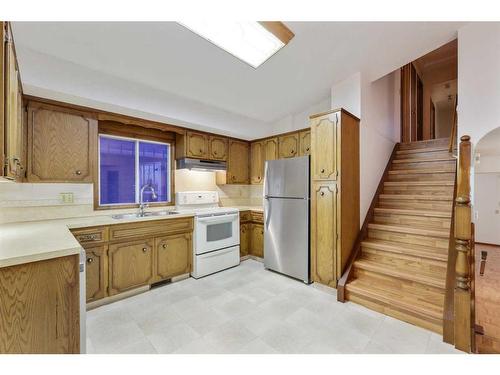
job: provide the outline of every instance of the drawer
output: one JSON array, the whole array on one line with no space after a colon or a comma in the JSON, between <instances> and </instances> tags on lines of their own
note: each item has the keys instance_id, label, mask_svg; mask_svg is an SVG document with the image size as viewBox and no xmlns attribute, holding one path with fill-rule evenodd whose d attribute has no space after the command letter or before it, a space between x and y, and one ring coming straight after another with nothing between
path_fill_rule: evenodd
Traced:
<instances>
[{"instance_id":1,"label":"drawer","mask_svg":"<svg viewBox=\"0 0 500 375\"><path fill-rule=\"evenodd\" d=\"M108 227L92 227L94 228L75 229L71 231L74 236L77 240L82 246L102 243L108 241Z\"/></svg>"},{"instance_id":2,"label":"drawer","mask_svg":"<svg viewBox=\"0 0 500 375\"><path fill-rule=\"evenodd\" d=\"M250 221L251 219L251 215L250 211L241 211L240 214L240 222Z\"/></svg>"},{"instance_id":3,"label":"drawer","mask_svg":"<svg viewBox=\"0 0 500 375\"><path fill-rule=\"evenodd\" d=\"M263 212L253 211L251 211L251 217L252 221L256 222L263 223Z\"/></svg>"},{"instance_id":4,"label":"drawer","mask_svg":"<svg viewBox=\"0 0 500 375\"><path fill-rule=\"evenodd\" d=\"M109 233L110 241L115 241L133 238L149 237L159 235L173 234L193 231L193 219L190 217L187 218L171 219L122 224L114 225L110 226Z\"/></svg>"}]
</instances>

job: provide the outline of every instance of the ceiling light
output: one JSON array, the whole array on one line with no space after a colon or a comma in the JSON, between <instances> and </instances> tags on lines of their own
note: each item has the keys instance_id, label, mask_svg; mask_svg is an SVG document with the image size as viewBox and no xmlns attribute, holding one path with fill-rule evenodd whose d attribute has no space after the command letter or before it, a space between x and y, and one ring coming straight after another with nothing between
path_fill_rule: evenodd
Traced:
<instances>
[{"instance_id":1,"label":"ceiling light","mask_svg":"<svg viewBox=\"0 0 500 375\"><path fill-rule=\"evenodd\" d=\"M180 24L224 50L255 68L259 66L287 44L292 39L294 35L283 23L279 22L233 21L182 21Z\"/></svg>"}]
</instances>

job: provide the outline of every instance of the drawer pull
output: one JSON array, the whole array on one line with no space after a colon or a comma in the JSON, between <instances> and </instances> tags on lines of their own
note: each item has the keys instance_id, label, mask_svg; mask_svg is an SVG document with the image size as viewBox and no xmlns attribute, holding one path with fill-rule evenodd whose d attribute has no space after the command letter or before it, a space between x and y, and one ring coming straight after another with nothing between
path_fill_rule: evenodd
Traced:
<instances>
[{"instance_id":1,"label":"drawer pull","mask_svg":"<svg viewBox=\"0 0 500 375\"><path fill-rule=\"evenodd\" d=\"M167 244L163 244L162 247L164 249L165 249L169 246Z\"/></svg>"},{"instance_id":2,"label":"drawer pull","mask_svg":"<svg viewBox=\"0 0 500 375\"><path fill-rule=\"evenodd\" d=\"M81 175L82 172L80 170L76 170L75 174L76 172L76 175Z\"/></svg>"},{"instance_id":3,"label":"drawer pull","mask_svg":"<svg viewBox=\"0 0 500 375\"><path fill-rule=\"evenodd\" d=\"M92 258L87 258L87 263L91 264L92 262L93 264L94 259Z\"/></svg>"},{"instance_id":4,"label":"drawer pull","mask_svg":"<svg viewBox=\"0 0 500 375\"><path fill-rule=\"evenodd\" d=\"M143 250L142 251L145 253L148 249L145 247L141 249Z\"/></svg>"}]
</instances>

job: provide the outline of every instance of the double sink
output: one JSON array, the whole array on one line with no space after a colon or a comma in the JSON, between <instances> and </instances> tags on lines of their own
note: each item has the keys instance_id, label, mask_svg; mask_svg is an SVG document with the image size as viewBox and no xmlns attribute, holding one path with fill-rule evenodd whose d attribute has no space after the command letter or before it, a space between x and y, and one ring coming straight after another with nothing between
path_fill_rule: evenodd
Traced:
<instances>
[{"instance_id":1,"label":"double sink","mask_svg":"<svg viewBox=\"0 0 500 375\"><path fill-rule=\"evenodd\" d=\"M176 211L156 211L154 212L145 212L141 214L139 213L134 213L122 214L112 215L112 218L117 220L124 219L140 218L145 217L152 217L161 216L176 215L180 213Z\"/></svg>"}]
</instances>

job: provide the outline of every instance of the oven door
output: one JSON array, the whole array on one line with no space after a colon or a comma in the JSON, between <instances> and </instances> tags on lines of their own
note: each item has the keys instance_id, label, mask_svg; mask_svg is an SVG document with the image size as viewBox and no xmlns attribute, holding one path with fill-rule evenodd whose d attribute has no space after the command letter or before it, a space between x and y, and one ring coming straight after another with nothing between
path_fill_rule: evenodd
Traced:
<instances>
[{"instance_id":1,"label":"oven door","mask_svg":"<svg viewBox=\"0 0 500 375\"><path fill-rule=\"evenodd\" d=\"M195 217L195 250L196 254L201 254L233 246L239 245L240 240L239 221L239 213L233 213L229 214L211 215Z\"/></svg>"}]
</instances>

